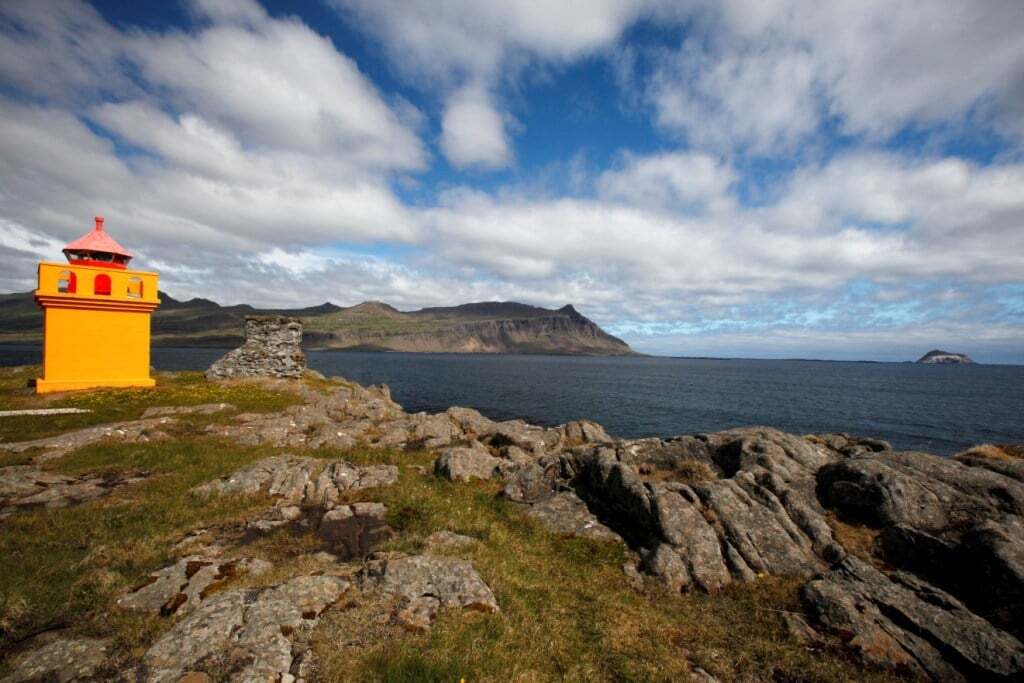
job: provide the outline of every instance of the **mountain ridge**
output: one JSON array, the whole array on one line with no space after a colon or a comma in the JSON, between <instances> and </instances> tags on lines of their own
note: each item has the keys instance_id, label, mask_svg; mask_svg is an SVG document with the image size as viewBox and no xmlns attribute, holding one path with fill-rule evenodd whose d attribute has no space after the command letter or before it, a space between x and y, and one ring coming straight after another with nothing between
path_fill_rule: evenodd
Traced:
<instances>
[{"instance_id":1,"label":"mountain ridge","mask_svg":"<svg viewBox=\"0 0 1024 683\"><path fill-rule=\"evenodd\" d=\"M291 309L271 308L261 309L248 304L224 306L205 298L180 300L160 291L161 305L153 314L152 333L154 346L193 346L214 347L238 345L243 339L244 318L249 315L278 314L300 318L305 326L304 347L314 349L431 352L596 355L635 355L627 343L607 333L569 304L558 309L549 309L516 302L498 301L475 302L445 307L429 307L413 311L401 311L384 302L368 301L349 307L342 307L329 302L314 306ZM29 292L0 295L0 343L37 342L41 340L41 314Z\"/></svg>"}]
</instances>

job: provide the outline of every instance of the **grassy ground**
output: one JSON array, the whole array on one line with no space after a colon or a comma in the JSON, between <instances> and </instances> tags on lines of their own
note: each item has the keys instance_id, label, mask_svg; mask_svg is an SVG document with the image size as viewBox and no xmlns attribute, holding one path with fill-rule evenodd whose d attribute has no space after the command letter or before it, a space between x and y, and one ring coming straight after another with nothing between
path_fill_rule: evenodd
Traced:
<instances>
[{"instance_id":1,"label":"grassy ground","mask_svg":"<svg viewBox=\"0 0 1024 683\"><path fill-rule=\"evenodd\" d=\"M715 595L669 596L651 579L638 592L620 570L628 552L622 545L556 537L526 517L520 508L497 497L497 483L453 484L432 475L433 454L362 450L324 451L302 454L400 465L400 483L385 490L360 492L359 499L384 501L397 534L388 548L419 553L428 534L445 529L474 536L482 542L459 554L471 560L502 605L500 614L445 611L428 634L406 634L380 617L385 606L345 597L340 606L327 612L313 636L323 681L684 680L692 663L726 680L838 681L882 679L857 667L836 650L810 651L785 633L783 611L798 609L798 582L770 578ZM65 627L74 633L114 637L112 669L135 660L172 622L166 618L125 615L112 606L120 594L181 554L174 546L190 529L242 523L268 502L250 498L198 500L187 494L191 487L273 453L273 449L242 447L225 441L184 434L176 440L141 444L92 444L46 466L69 474L140 469L154 473L146 482L121 489L107 498L70 509L24 512L0 521L0 661L32 634ZM206 384L190 373L163 380L160 390L137 396L146 406L229 401L247 409L275 409L294 399L248 385L238 388ZM271 582L314 569L307 553L318 549L315 538L282 532L239 550L274 561L277 568L269 576L240 578L240 582ZM113 391L86 394L60 402L88 403L97 408L93 421L126 419L142 411L131 402L136 393Z\"/></svg>"},{"instance_id":2,"label":"grassy ground","mask_svg":"<svg viewBox=\"0 0 1024 683\"><path fill-rule=\"evenodd\" d=\"M252 384L209 384L200 372L156 373L157 387L152 389L95 390L64 394L38 395L26 383L41 373L39 366L0 369L0 410L66 407L88 409L90 413L65 415L0 417L0 443L40 438L91 425L139 418L146 408L154 406L181 406L208 403L231 403L244 412L262 412L280 410L299 401L298 397L288 392L276 391Z\"/></svg>"}]
</instances>

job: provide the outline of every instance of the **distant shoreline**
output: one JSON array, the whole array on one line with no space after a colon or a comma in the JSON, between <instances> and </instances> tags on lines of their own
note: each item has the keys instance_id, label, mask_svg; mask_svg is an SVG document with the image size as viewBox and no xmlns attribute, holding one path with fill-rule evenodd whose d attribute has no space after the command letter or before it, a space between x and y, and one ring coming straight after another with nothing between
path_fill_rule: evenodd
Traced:
<instances>
[{"instance_id":1,"label":"distant shoreline","mask_svg":"<svg viewBox=\"0 0 1024 683\"><path fill-rule=\"evenodd\" d=\"M637 352L633 354L620 356L543 353L478 353L456 352L412 352L381 349L317 348L303 348L305 352L346 353L368 353L384 355L406 354L420 356L479 356L490 357L505 356L528 357L581 358L645 358L671 360L749 361L774 362L837 363L871 364L920 365L913 360L894 361L882 360L853 359L780 358L717 356L693 356L648 354ZM226 352L238 346L238 344L228 346L200 345L172 345L154 344L153 348L162 349L181 349L222 350ZM0 341L0 350L7 348L42 348L42 343ZM998 361L972 364L976 367L980 366L1023 367L1024 363L1007 363ZM960 364L934 364L939 365L962 365Z\"/></svg>"}]
</instances>

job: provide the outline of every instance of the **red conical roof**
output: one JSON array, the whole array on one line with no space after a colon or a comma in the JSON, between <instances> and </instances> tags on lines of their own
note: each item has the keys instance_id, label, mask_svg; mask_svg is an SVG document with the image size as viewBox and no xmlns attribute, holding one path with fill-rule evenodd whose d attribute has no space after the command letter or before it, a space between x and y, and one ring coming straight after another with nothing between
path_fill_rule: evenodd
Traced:
<instances>
[{"instance_id":1,"label":"red conical roof","mask_svg":"<svg viewBox=\"0 0 1024 683\"><path fill-rule=\"evenodd\" d=\"M67 256L69 252L78 252L82 251L106 253L125 257L129 260L133 256L104 231L103 226L104 220L102 216L95 216L95 229L65 246L63 251Z\"/></svg>"}]
</instances>

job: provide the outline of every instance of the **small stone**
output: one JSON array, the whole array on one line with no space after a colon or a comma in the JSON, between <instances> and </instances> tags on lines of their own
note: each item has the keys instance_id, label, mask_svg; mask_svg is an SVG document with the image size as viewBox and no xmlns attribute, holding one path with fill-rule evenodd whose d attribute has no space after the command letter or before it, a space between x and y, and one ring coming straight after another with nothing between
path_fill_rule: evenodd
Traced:
<instances>
[{"instance_id":1,"label":"small stone","mask_svg":"<svg viewBox=\"0 0 1024 683\"><path fill-rule=\"evenodd\" d=\"M630 587L637 591L642 591L644 587L644 580L643 576L634 562L626 562L621 567L624 574Z\"/></svg>"},{"instance_id":2,"label":"small stone","mask_svg":"<svg viewBox=\"0 0 1024 683\"><path fill-rule=\"evenodd\" d=\"M468 536L459 534L446 530L431 533L424 541L424 549L430 552L461 550L475 546L479 543L478 539Z\"/></svg>"},{"instance_id":3,"label":"small stone","mask_svg":"<svg viewBox=\"0 0 1024 683\"><path fill-rule=\"evenodd\" d=\"M422 596L411 600L408 604L397 613L396 619L406 629L415 632L423 632L429 629L434 618L439 610L441 605L439 599L429 596Z\"/></svg>"}]
</instances>

